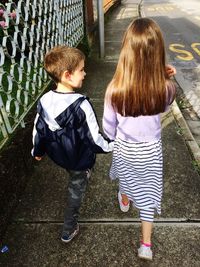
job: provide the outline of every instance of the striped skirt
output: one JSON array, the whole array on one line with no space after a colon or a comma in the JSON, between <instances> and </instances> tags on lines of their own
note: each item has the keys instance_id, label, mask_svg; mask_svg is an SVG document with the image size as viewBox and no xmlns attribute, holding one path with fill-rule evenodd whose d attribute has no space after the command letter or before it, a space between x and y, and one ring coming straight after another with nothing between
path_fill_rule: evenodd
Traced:
<instances>
[{"instance_id":1,"label":"striped skirt","mask_svg":"<svg viewBox=\"0 0 200 267\"><path fill-rule=\"evenodd\" d=\"M122 194L126 194L129 200L132 201L133 205L140 210L144 210L155 209L159 215L161 212L161 202L163 186L163 163L162 148L162 144L161 140L151 142L137 143L127 142L117 138L115 141L113 154L112 163L110 171L110 175L111 179L119 179L119 189Z\"/></svg>"}]
</instances>

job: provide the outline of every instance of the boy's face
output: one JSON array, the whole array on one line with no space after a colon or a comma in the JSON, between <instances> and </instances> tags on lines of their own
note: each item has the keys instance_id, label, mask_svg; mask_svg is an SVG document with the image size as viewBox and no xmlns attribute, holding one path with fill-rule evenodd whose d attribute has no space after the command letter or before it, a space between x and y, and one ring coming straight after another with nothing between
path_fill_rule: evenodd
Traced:
<instances>
[{"instance_id":1,"label":"boy's face","mask_svg":"<svg viewBox=\"0 0 200 267\"><path fill-rule=\"evenodd\" d=\"M79 64L77 68L74 72L70 74L70 82L72 87L75 88L81 88L82 86L83 80L86 74L84 70L84 66L85 66L84 60L82 60Z\"/></svg>"}]
</instances>

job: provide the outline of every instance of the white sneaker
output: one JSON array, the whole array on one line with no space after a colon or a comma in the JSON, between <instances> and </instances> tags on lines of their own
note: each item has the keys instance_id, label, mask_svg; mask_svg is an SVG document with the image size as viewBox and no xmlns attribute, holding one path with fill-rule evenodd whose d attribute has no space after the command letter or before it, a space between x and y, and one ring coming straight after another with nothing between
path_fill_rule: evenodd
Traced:
<instances>
[{"instance_id":1,"label":"white sneaker","mask_svg":"<svg viewBox=\"0 0 200 267\"><path fill-rule=\"evenodd\" d=\"M142 259L149 260L153 261L152 260L153 256L152 254L152 251L150 247L147 247L143 245L142 244L138 250L138 257Z\"/></svg>"},{"instance_id":2,"label":"white sneaker","mask_svg":"<svg viewBox=\"0 0 200 267\"><path fill-rule=\"evenodd\" d=\"M118 192L118 198L120 209L122 212L128 212L128 211L130 207L130 202L126 205L124 205L122 201L122 197L120 192Z\"/></svg>"}]
</instances>

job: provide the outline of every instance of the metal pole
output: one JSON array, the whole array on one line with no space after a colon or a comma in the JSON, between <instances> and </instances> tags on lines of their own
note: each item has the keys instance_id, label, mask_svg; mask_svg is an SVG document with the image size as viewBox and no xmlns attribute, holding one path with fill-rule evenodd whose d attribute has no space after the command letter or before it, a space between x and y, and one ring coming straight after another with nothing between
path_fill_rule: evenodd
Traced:
<instances>
[{"instance_id":1,"label":"metal pole","mask_svg":"<svg viewBox=\"0 0 200 267\"><path fill-rule=\"evenodd\" d=\"M104 58L105 52L104 35L104 17L103 4L103 0L97 0L97 4L98 18L99 34L99 44L100 54L100 58Z\"/></svg>"}]
</instances>

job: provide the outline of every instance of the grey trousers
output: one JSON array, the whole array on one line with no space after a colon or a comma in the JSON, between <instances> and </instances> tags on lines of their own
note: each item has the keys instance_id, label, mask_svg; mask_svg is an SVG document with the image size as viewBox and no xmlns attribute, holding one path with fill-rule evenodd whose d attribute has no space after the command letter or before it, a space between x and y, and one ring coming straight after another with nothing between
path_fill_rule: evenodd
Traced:
<instances>
[{"instance_id":1,"label":"grey trousers","mask_svg":"<svg viewBox=\"0 0 200 267\"><path fill-rule=\"evenodd\" d=\"M89 178L91 174L91 170L86 170L84 171L68 171L69 175L69 181L67 189L67 204L65 209L64 218L64 223L63 227L62 234L70 234L74 231L77 226L77 222L79 214L79 210L81 205L84 194L86 190Z\"/></svg>"}]
</instances>

